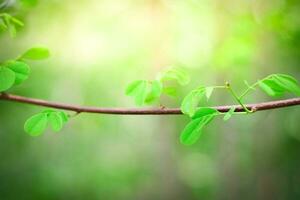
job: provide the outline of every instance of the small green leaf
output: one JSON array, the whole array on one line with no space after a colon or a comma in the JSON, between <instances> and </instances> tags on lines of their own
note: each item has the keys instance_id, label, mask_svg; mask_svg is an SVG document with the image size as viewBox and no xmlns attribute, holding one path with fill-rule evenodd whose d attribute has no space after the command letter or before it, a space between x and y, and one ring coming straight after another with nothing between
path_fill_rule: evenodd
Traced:
<instances>
[{"instance_id":1,"label":"small green leaf","mask_svg":"<svg viewBox=\"0 0 300 200\"><path fill-rule=\"evenodd\" d=\"M205 87L200 87L197 89L192 91L186 96L182 102L181 107L181 111L185 114L189 115L191 118L194 115L200 102L200 101L205 94Z\"/></svg>"},{"instance_id":2,"label":"small green leaf","mask_svg":"<svg viewBox=\"0 0 300 200\"><path fill-rule=\"evenodd\" d=\"M223 119L225 121L229 120L232 116L235 110L235 107L231 107L230 109L225 115Z\"/></svg>"},{"instance_id":3,"label":"small green leaf","mask_svg":"<svg viewBox=\"0 0 300 200\"><path fill-rule=\"evenodd\" d=\"M40 60L48 58L50 55L50 53L48 49L43 47L35 47L33 48L32 48L28 50L22 55L21 55L20 59L36 60Z\"/></svg>"},{"instance_id":4,"label":"small green leaf","mask_svg":"<svg viewBox=\"0 0 300 200\"><path fill-rule=\"evenodd\" d=\"M203 117L209 115L215 115L219 114L219 111L213 108L205 107L201 107L203 108L199 108L193 116L192 119L195 119Z\"/></svg>"},{"instance_id":5,"label":"small green leaf","mask_svg":"<svg viewBox=\"0 0 300 200\"><path fill-rule=\"evenodd\" d=\"M50 124L51 128L52 126L53 131L57 132L61 130L63 126L64 122L62 116L57 112L52 112L48 114L48 120Z\"/></svg>"},{"instance_id":6,"label":"small green leaf","mask_svg":"<svg viewBox=\"0 0 300 200\"><path fill-rule=\"evenodd\" d=\"M70 117L65 113L66 112L61 111L56 112L60 115L63 121L63 123L67 123L68 122Z\"/></svg>"},{"instance_id":7,"label":"small green leaf","mask_svg":"<svg viewBox=\"0 0 300 200\"><path fill-rule=\"evenodd\" d=\"M145 98L145 103L149 104L154 102L158 100L159 100L160 97L162 93L162 87L163 87L160 81L155 80L150 83L150 89L147 93L146 100Z\"/></svg>"},{"instance_id":8,"label":"small green leaf","mask_svg":"<svg viewBox=\"0 0 300 200\"><path fill-rule=\"evenodd\" d=\"M195 143L200 137L202 132L203 127L212 121L215 116L216 115L206 115L206 116L194 119L187 125L181 134L180 139L181 143L187 145L191 145Z\"/></svg>"},{"instance_id":9,"label":"small green leaf","mask_svg":"<svg viewBox=\"0 0 300 200\"><path fill-rule=\"evenodd\" d=\"M177 91L175 87L164 87L162 93L166 94L167 95L172 97L176 97L177 95Z\"/></svg>"},{"instance_id":10,"label":"small green leaf","mask_svg":"<svg viewBox=\"0 0 300 200\"><path fill-rule=\"evenodd\" d=\"M6 66L7 67L12 70L15 74L15 81L14 85L18 85L22 83L23 82L28 79L30 73L30 69L28 65L26 63L18 61L11 61L7 63Z\"/></svg>"},{"instance_id":11,"label":"small green leaf","mask_svg":"<svg viewBox=\"0 0 300 200\"><path fill-rule=\"evenodd\" d=\"M183 69L179 68L174 68L172 67L164 71L159 75L158 79L162 81L174 80L178 82L181 85L186 85L190 82L190 78L189 76Z\"/></svg>"},{"instance_id":12,"label":"small green leaf","mask_svg":"<svg viewBox=\"0 0 300 200\"><path fill-rule=\"evenodd\" d=\"M285 90L290 92L296 95L300 96L300 87L298 81L294 78L288 75L282 74L276 74L272 76L274 77L274 79L276 82L280 87L285 89Z\"/></svg>"},{"instance_id":13,"label":"small green leaf","mask_svg":"<svg viewBox=\"0 0 300 200\"><path fill-rule=\"evenodd\" d=\"M5 67L1 67L0 65L0 92L5 91L12 87L14 83L16 78L15 73L10 69Z\"/></svg>"},{"instance_id":14,"label":"small green leaf","mask_svg":"<svg viewBox=\"0 0 300 200\"><path fill-rule=\"evenodd\" d=\"M32 136L37 136L41 134L46 128L47 126L48 118L46 113L40 113L33 116L26 121L24 127L25 132L26 132Z\"/></svg>"},{"instance_id":15,"label":"small green leaf","mask_svg":"<svg viewBox=\"0 0 300 200\"><path fill-rule=\"evenodd\" d=\"M214 92L214 87L206 87L205 92L206 92L206 96L207 100L211 97L213 90Z\"/></svg>"},{"instance_id":16,"label":"small green leaf","mask_svg":"<svg viewBox=\"0 0 300 200\"><path fill-rule=\"evenodd\" d=\"M126 95L134 97L136 105L143 105L147 96L148 86L148 81L144 80L137 80L139 81L135 81L128 85L127 89L126 90Z\"/></svg>"}]
</instances>

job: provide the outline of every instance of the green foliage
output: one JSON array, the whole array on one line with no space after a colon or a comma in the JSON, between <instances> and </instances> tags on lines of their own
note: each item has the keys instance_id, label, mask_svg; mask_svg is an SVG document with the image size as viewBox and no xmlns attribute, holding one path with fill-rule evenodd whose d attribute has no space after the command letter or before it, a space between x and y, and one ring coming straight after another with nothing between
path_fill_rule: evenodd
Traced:
<instances>
[{"instance_id":1,"label":"green foliage","mask_svg":"<svg viewBox=\"0 0 300 200\"><path fill-rule=\"evenodd\" d=\"M17 27L21 27L24 26L23 22L22 22L16 18L12 16L11 15L6 13L2 13L1 15L0 13L0 29L4 30L8 30L12 38L16 37L17 29Z\"/></svg>"},{"instance_id":2,"label":"green foliage","mask_svg":"<svg viewBox=\"0 0 300 200\"><path fill-rule=\"evenodd\" d=\"M25 132L26 132L32 136L38 136L46 129L48 121L48 117L46 113L39 113L29 118L26 122L24 126L24 128Z\"/></svg>"},{"instance_id":3,"label":"green foliage","mask_svg":"<svg viewBox=\"0 0 300 200\"><path fill-rule=\"evenodd\" d=\"M5 66L7 67L15 73L15 80L14 85L18 85L22 83L26 80L28 79L30 72L30 68L26 63L18 61L9 61Z\"/></svg>"},{"instance_id":4,"label":"green foliage","mask_svg":"<svg viewBox=\"0 0 300 200\"><path fill-rule=\"evenodd\" d=\"M0 92L6 91L7 90L11 87L12 87L15 81L15 77L16 77L14 72L12 70L5 67L0 67Z\"/></svg>"},{"instance_id":5,"label":"green foliage","mask_svg":"<svg viewBox=\"0 0 300 200\"><path fill-rule=\"evenodd\" d=\"M162 81L161 82L174 80L178 82L181 85L186 85L190 82L190 78L188 74L182 69L178 68L174 68L172 67L164 71L158 75L158 80Z\"/></svg>"},{"instance_id":6,"label":"green foliage","mask_svg":"<svg viewBox=\"0 0 300 200\"><path fill-rule=\"evenodd\" d=\"M294 78L288 75L282 74L273 74L261 80L260 80L252 85L250 85L245 81L247 88L239 97L231 87L229 83L226 83L225 86L216 86L206 87L202 86L196 89L191 91L183 100L181 106L181 111L187 115L191 118L191 122L187 125L181 134L180 140L183 144L190 145L196 142L200 136L202 132L203 127L213 120L213 118L218 115L224 115L223 120L226 121L230 119L234 114L238 114L235 111L235 107L230 108L228 112L224 113L221 113L214 109L210 108L199 108L199 105L205 96L208 100L215 88L227 89L228 91L246 112L239 112L239 114L249 114L255 112L255 111L250 110L243 104L242 100L249 92L254 91L256 86L259 86L266 93L271 96L276 96L283 95L286 91L294 94L300 97L300 87L298 81Z\"/></svg>"},{"instance_id":7,"label":"green foliage","mask_svg":"<svg viewBox=\"0 0 300 200\"><path fill-rule=\"evenodd\" d=\"M296 79L288 75L282 74L273 74L264 79L260 81L259 80L259 85L262 90L266 93L271 96L280 96L284 94L285 92L289 92L294 94L298 96L300 96L300 88L299 84Z\"/></svg>"},{"instance_id":8,"label":"green foliage","mask_svg":"<svg viewBox=\"0 0 300 200\"><path fill-rule=\"evenodd\" d=\"M195 143L200 137L201 136L203 127L211 122L218 113L218 111L213 111L211 110L208 112L207 113L208 109L203 110L199 109L197 112L199 117L195 118L192 119L192 120L185 128L182 132L180 138L181 143L187 145L191 145Z\"/></svg>"},{"instance_id":9,"label":"green foliage","mask_svg":"<svg viewBox=\"0 0 300 200\"><path fill-rule=\"evenodd\" d=\"M57 132L61 130L63 128L64 124L68 122L69 118L69 117L66 113L62 111L50 110L46 110L29 118L25 123L24 128L25 132L26 132L32 136L38 136L43 133L46 129L49 123L53 131Z\"/></svg>"},{"instance_id":10,"label":"green foliage","mask_svg":"<svg viewBox=\"0 0 300 200\"><path fill-rule=\"evenodd\" d=\"M26 80L27 80L30 74L30 67L25 62L21 61L21 57L16 59L7 61L2 64L0 64L0 93L9 89L13 86L21 84ZM25 57L30 57L41 58L41 59L46 57L46 53L44 52L48 52L47 54L49 57L49 50L45 48L32 48L24 53Z\"/></svg>"},{"instance_id":11,"label":"green foliage","mask_svg":"<svg viewBox=\"0 0 300 200\"><path fill-rule=\"evenodd\" d=\"M200 87L192 91L186 96L182 102L181 107L181 109L183 113L188 115L191 117L194 115L197 110L197 108L199 105L199 104L203 98L203 97L207 97L205 98L209 99L212 93L213 89L213 87L206 87L200 86Z\"/></svg>"},{"instance_id":12,"label":"green foliage","mask_svg":"<svg viewBox=\"0 0 300 200\"><path fill-rule=\"evenodd\" d=\"M166 86L164 85L165 81L170 81L174 80L180 84L183 85L187 84L189 81L189 77L186 73L186 72L181 69L177 68L171 68L158 75L157 80L137 80L132 82L128 85L126 89L125 94L134 98L135 102L136 105L140 106L145 105L149 105L154 103L159 102L161 95L164 94L171 96L176 96L177 92L176 88L171 86Z\"/></svg>"},{"instance_id":13,"label":"green foliage","mask_svg":"<svg viewBox=\"0 0 300 200\"><path fill-rule=\"evenodd\" d=\"M50 53L48 49L44 47L33 47L35 48L28 49L25 53L21 55L19 59L32 60L40 60L47 59L50 55Z\"/></svg>"}]
</instances>

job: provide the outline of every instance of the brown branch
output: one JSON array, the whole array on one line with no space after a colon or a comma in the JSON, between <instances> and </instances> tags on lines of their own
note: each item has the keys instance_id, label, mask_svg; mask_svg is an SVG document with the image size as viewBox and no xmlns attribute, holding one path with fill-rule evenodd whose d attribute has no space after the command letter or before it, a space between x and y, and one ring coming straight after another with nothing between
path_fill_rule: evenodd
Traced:
<instances>
[{"instance_id":1,"label":"brown branch","mask_svg":"<svg viewBox=\"0 0 300 200\"><path fill-rule=\"evenodd\" d=\"M0 100L4 100L34 105L59 109L71 111L78 113L95 113L104 114L127 115L178 115L183 114L179 108L151 108L141 109L131 108L133 109L127 108L111 108L91 107L79 106L67 104L53 102L37 99L14 95L10 94L2 93L0 95ZM245 105L250 110L260 111L292 106L300 105L300 98L293 98L289 99L274 101ZM221 112L226 112L233 106L235 106L237 112L244 112L245 110L239 105L229 105L225 106L221 106L211 107L216 109Z\"/></svg>"}]
</instances>

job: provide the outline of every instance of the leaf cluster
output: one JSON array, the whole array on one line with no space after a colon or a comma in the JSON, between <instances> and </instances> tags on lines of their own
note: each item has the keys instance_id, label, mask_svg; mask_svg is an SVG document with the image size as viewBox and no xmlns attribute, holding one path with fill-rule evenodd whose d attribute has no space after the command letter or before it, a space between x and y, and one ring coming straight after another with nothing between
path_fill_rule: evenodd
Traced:
<instances>
[{"instance_id":1,"label":"leaf cluster","mask_svg":"<svg viewBox=\"0 0 300 200\"><path fill-rule=\"evenodd\" d=\"M68 121L69 117L66 113L62 111L50 110L46 110L42 112L35 115L31 117L25 122L24 129L26 132L32 136L38 136L45 131L48 125L49 124L54 132L59 132Z\"/></svg>"},{"instance_id":2,"label":"leaf cluster","mask_svg":"<svg viewBox=\"0 0 300 200\"><path fill-rule=\"evenodd\" d=\"M17 33L17 29L18 27L22 27L24 26L23 22L14 17L7 13L1 13L0 16L0 30L7 30L12 38L15 38Z\"/></svg>"},{"instance_id":3,"label":"leaf cluster","mask_svg":"<svg viewBox=\"0 0 300 200\"><path fill-rule=\"evenodd\" d=\"M164 71L159 74L158 75L155 80L137 80L130 83L127 87L125 93L127 96L131 96L134 100L136 105L140 106L153 104L157 102L159 102L161 95L164 94L170 96L176 96L177 92L176 87L170 86L166 86L166 82L170 81L174 81L178 83L180 85L185 85L189 83L190 79L188 75L183 69L172 67Z\"/></svg>"},{"instance_id":4,"label":"leaf cluster","mask_svg":"<svg viewBox=\"0 0 300 200\"><path fill-rule=\"evenodd\" d=\"M30 68L26 61L31 60L39 60L48 58L50 54L48 49L41 47L36 47L28 50L17 58L13 59L0 63L0 92L3 92L9 89L14 86L22 84L24 81L28 79L30 72Z\"/></svg>"}]
</instances>

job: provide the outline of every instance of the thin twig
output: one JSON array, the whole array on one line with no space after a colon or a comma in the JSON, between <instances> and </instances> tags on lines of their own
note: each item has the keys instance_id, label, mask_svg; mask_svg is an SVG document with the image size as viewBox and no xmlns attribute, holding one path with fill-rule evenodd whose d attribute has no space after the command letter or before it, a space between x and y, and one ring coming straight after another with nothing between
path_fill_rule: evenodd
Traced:
<instances>
[{"instance_id":1,"label":"thin twig","mask_svg":"<svg viewBox=\"0 0 300 200\"><path fill-rule=\"evenodd\" d=\"M34 105L59 109L71 111L78 113L95 113L104 114L127 115L178 115L183 114L179 108L145 108L141 109L133 108L112 108L92 107L80 106L61 103L45 101L45 100L24 97L5 93L0 93L0 100L4 100ZM300 98L292 98L290 99L280 100L260 103L252 104L245 105L247 109L251 110L255 109L255 111L260 111L264 110L275 109L285 107L300 105ZM223 113L229 111L230 108L234 106L235 108L235 112L245 112L245 110L242 106L238 105L227 105L225 106L220 106L212 107Z\"/></svg>"}]
</instances>

